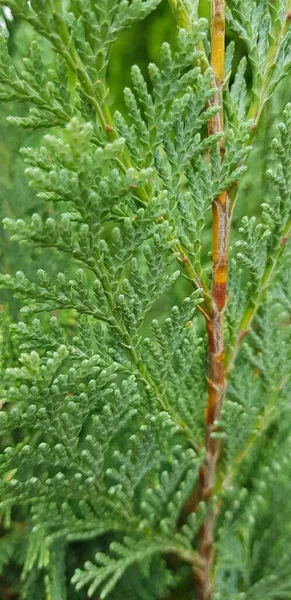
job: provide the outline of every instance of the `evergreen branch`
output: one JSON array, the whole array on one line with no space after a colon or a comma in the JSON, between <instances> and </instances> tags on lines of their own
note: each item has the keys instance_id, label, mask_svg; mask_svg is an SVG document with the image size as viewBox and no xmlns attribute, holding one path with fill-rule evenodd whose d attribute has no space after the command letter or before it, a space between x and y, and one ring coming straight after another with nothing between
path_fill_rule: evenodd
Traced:
<instances>
[{"instance_id":1,"label":"evergreen branch","mask_svg":"<svg viewBox=\"0 0 291 600\"><path fill-rule=\"evenodd\" d=\"M226 490L232 483L239 469L241 464L249 455L257 441L273 422L273 417L277 418L276 410L276 406L283 388L289 376L285 376L271 394L268 404L265 406L263 414L258 416L252 432L244 446L231 462L225 474L217 484L215 491L215 495L220 494L222 490ZM219 500L218 507L222 504Z\"/></svg>"},{"instance_id":2,"label":"evergreen branch","mask_svg":"<svg viewBox=\"0 0 291 600\"><path fill-rule=\"evenodd\" d=\"M136 542L136 544L128 547L117 543L112 543L111 548L114 557L112 558L99 552L95 556L95 560L99 567L87 560L84 571L77 569L72 579L78 590L90 583L89 592L89 597L91 597L97 588L103 587L100 597L103 599L107 597L110 592L117 583L128 568L135 563L148 563L155 555L159 554L171 556L175 557L189 564L198 571L201 569L201 560L197 552L189 551L174 545L167 541L160 540L153 537L148 536L143 542Z\"/></svg>"},{"instance_id":3,"label":"evergreen branch","mask_svg":"<svg viewBox=\"0 0 291 600\"><path fill-rule=\"evenodd\" d=\"M290 236L291 225L289 222L282 233L282 238L275 254L270 257L257 290L257 295L255 299L250 298L240 322L236 336L236 340L228 349L225 356L225 366L226 376L228 377L245 336L247 335L251 326L253 320L258 310L264 301L266 292L271 282L285 245ZM263 80L262 87L259 94L254 94L248 112L248 118L252 120L252 125L246 143L247 145L251 144L262 115L263 110L274 90L274 85L271 89L272 76L275 70L280 50L283 42L290 29L291 17L290 19L291 4L290 0L288 0L286 13L279 32L274 35L273 42L270 46L267 58L266 74ZM231 198L232 210L234 209L238 188L237 184L231 189Z\"/></svg>"},{"instance_id":4,"label":"evergreen branch","mask_svg":"<svg viewBox=\"0 0 291 600\"><path fill-rule=\"evenodd\" d=\"M168 0L170 6L172 10L174 16L177 22L178 27L186 30L187 31L191 31L191 18L186 6L184 0ZM198 45L198 49L201 54L199 60L198 58L198 63L201 68L201 72L204 73L210 66L208 58L202 41L200 41ZM197 14L194 15L197 16Z\"/></svg>"},{"instance_id":5,"label":"evergreen branch","mask_svg":"<svg viewBox=\"0 0 291 600\"><path fill-rule=\"evenodd\" d=\"M180 28L184 28L186 30L190 30L191 26L190 18L184 2L183 0L169 0L169 4L177 21L177 23Z\"/></svg>"},{"instance_id":6,"label":"evergreen branch","mask_svg":"<svg viewBox=\"0 0 291 600\"><path fill-rule=\"evenodd\" d=\"M275 255L270 256L260 283L258 286L256 299L250 299L240 323L234 348L226 356L223 339L223 316L226 304L227 268L231 219L238 187L236 183L231 190L224 190L213 202L213 284L212 289L213 313L211 318L206 322L209 344L210 367L208 404L206 420L206 465L201 464L198 490L194 494L194 511L200 499L208 499L215 491L216 469L220 452L220 440L212 435L215 430L215 423L219 418L226 390L226 380L242 341L247 332L258 309L263 302L284 246L290 235L290 223L287 224L282 233L282 239ZM224 68L225 0L212 0L211 41L211 63L217 87L217 93L214 100L218 106L223 107L222 90L224 83ZM276 62L282 43L289 29L290 16L288 11L279 35L270 49L267 61L267 74L263 82L260 96L252 101L247 117L254 121L245 144L250 144L266 102L274 88L269 91ZM206 568L203 576L196 581L200 600L212 599L211 568L213 560L214 529L218 511L216 506L209 514L201 529L200 550L202 557L204 552ZM222 107L219 113L210 121L209 128L210 133L224 130ZM220 155L223 162L224 151L223 138L220 142Z\"/></svg>"},{"instance_id":7,"label":"evergreen branch","mask_svg":"<svg viewBox=\"0 0 291 600\"><path fill-rule=\"evenodd\" d=\"M43 147L22 149L31 186L47 204L30 218L4 221L14 240L55 250L48 271L38 270L36 275L0 275L0 285L28 304L21 313L46 312L46 316L12 325L1 308L1 387L0 425L2 452L0 463L0 509L5 512L3 531L10 526L8 512L26 519L24 547L15 557L9 534L3 537L3 569L24 562L20 593L24 600L63 598L72 588L65 578L67 564L76 567L72 580L75 597L90 596L153 600L194 596L198 599L259 597L263 589L270 599L289 590L290 509L285 501L290 494L290 435L287 403L291 370L289 278L291 127L291 105L287 106L272 147L277 165L268 171L261 221L244 216L228 285L229 232L241 174L250 168L246 158L268 99L290 69L290 0L212 0L210 35L199 15L199 0L168 0L180 31L174 53L164 42L159 60L149 66L150 87L138 66L132 69L133 88L124 90L126 115L116 112L113 119L107 103L106 74L111 47L120 32L158 7L159 0L0 0L0 6L13 10L8 42L13 49L14 28L25 26L25 36L34 35L27 23L51 44L51 63L34 41L29 55L9 54L3 35L0 62L0 100L31 103L29 118L9 117L10 121L32 129L60 126L58 133L45 136ZM245 55L236 68L236 38L224 49L227 20L245 46ZM180 270L172 269L174 257L180 264L185 277L196 289L188 298ZM74 541L86 541L81 551L89 558L81 567ZM207 253L212 240L212 286L209 290ZM235 362L243 340L250 330L249 343L244 346L244 360ZM195 336L200 329L196 306L205 318L204 336ZM50 316L54 309L74 309L73 313ZM230 346L225 349L224 332L230 331ZM246 71L248 62L252 72L251 86ZM66 257L66 275L60 272ZM19 216L31 213L25 206ZM85 268L76 270L76 260Z\"/></svg>"},{"instance_id":8,"label":"evergreen branch","mask_svg":"<svg viewBox=\"0 0 291 600\"><path fill-rule=\"evenodd\" d=\"M179 428L185 437L192 445L196 452L200 452L200 446L193 434L190 427L186 423L174 410L165 394L160 392L157 384L152 376L151 376L140 355L136 349L132 349L132 356L134 363L137 367L143 381L152 389L160 404L163 409L168 412L171 417L173 421Z\"/></svg>"},{"instance_id":9,"label":"evergreen branch","mask_svg":"<svg viewBox=\"0 0 291 600\"><path fill-rule=\"evenodd\" d=\"M265 300L266 294L272 282L280 263L280 260L285 248L286 243L289 241L291 234L291 222L289 221L283 230L280 242L274 254L270 256L266 265L265 270L257 288L255 297L251 297L245 309L239 325L238 330L235 335L235 341L229 348L226 355L226 375L229 376L234 365L235 360L244 339L248 333L252 324L254 318Z\"/></svg>"},{"instance_id":10,"label":"evergreen branch","mask_svg":"<svg viewBox=\"0 0 291 600\"><path fill-rule=\"evenodd\" d=\"M104 132L109 141L113 141L117 139L118 135L108 106L104 100L101 104L98 99L92 83L78 53L71 43L69 48L68 45L69 35L62 20L62 27L59 32L62 42L61 44L45 30L40 25L37 19L23 14L21 16L31 23L39 33L48 39L52 44L56 52L62 54L72 72L76 75L80 82L81 88L85 93L86 97L95 109L97 115ZM194 267L181 243L172 246L172 252L179 252L179 261L186 275L195 287L202 289L205 302L204 308L198 306L198 310L202 312L207 317L208 313L211 309L210 298L210 294L205 279L201 280L197 274ZM122 158L118 158L118 163L123 171L134 166L136 168L127 150L125 150ZM137 189L137 198L145 205L149 205L150 199L147 191L143 186ZM169 236L169 242L179 237L174 229L173 236ZM189 29L189 22L188 22L186 29ZM104 90L103 95L106 95Z\"/></svg>"},{"instance_id":11,"label":"evergreen branch","mask_svg":"<svg viewBox=\"0 0 291 600\"><path fill-rule=\"evenodd\" d=\"M258 94L253 94L253 99L250 105L248 116L253 122L252 131L254 131L258 125L262 112L266 103L270 98L274 90L274 86L271 86L272 81L272 77L276 68L279 56L279 53L283 43L290 30L291 14L291 1L288 0L286 7L287 11L285 15L279 31L274 31L273 39L273 43L271 43L269 49L266 59L266 73L263 80L261 89ZM287 72L283 73L286 77Z\"/></svg>"},{"instance_id":12,"label":"evergreen branch","mask_svg":"<svg viewBox=\"0 0 291 600\"><path fill-rule=\"evenodd\" d=\"M11 0L11 8L13 8L17 15L25 20L41 35L51 43L56 53L61 55L66 62L68 67L75 75L79 81L82 92L93 107L106 137L110 142L118 139L118 134L116 130L110 110L104 99L107 95L103 83L101 93L97 94L89 75L70 37L67 26L63 19L58 18L57 23L58 36L54 35L47 29L43 25L36 15L31 10L23 11L15 5L13 0ZM171 246L171 251L178 254L178 260L187 277L196 289L201 288L204 300L204 306L198 306L198 310L204 315L206 319L211 311L211 298L205 278L201 279L198 275L187 253L182 244L178 241L177 245ZM134 164L127 149L125 149L122 157L116 157L116 162L123 172L132 167L138 168ZM139 187L136 191L137 199L143 205L148 206L150 199L148 192L145 187ZM169 237L169 241L179 238L178 232L174 228L173 235ZM187 16L188 21L184 23L185 29L190 30L190 22ZM54 13L56 7L50 2L50 10ZM181 13L186 18L187 11L184 7ZM57 8L58 16L60 17L61 8L59 4ZM101 95L103 99L98 98ZM178 12L180 15L180 7Z\"/></svg>"},{"instance_id":13,"label":"evergreen branch","mask_svg":"<svg viewBox=\"0 0 291 600\"><path fill-rule=\"evenodd\" d=\"M186 423L176 413L164 393L161 393L157 384L149 372L138 350L138 348L134 347L132 339L121 316L116 309L114 305L112 292L111 292L109 280L101 261L99 265L92 269L101 282L114 320L117 326L117 331L120 332L121 338L124 345L128 351L132 362L137 369L141 377L141 380L148 385L153 392L163 410L167 411L173 421L179 428L183 434L191 443L194 449L198 452L200 447L193 435L193 433Z\"/></svg>"}]
</instances>

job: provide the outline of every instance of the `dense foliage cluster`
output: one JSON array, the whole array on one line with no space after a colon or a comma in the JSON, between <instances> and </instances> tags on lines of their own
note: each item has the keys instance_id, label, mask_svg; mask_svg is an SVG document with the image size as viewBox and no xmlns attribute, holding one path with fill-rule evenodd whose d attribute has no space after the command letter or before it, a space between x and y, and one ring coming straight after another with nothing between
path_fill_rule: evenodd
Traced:
<instances>
[{"instance_id":1,"label":"dense foliage cluster","mask_svg":"<svg viewBox=\"0 0 291 600\"><path fill-rule=\"evenodd\" d=\"M231 0L226 3L230 39L226 49L223 87L224 129L209 126L222 112L217 100L208 20L200 17L197 1L170 0L178 39L162 45L157 64L151 63L146 72L133 65L131 87L125 88L123 111L113 110L107 80L111 48L123 31L146 17L159 6L160 0L0 0L3 12L0 58L0 100L8 104L10 124L35 132L21 152L35 207L33 214L14 219L6 210L5 227L27 254L34 247L30 262L18 254L19 271L0 274L0 285L19 301L3 308L1 347L0 569L6 578L12 564L20 571L20 600L154 599L281 600L291 597L291 501L290 432L291 314L291 105L287 104L275 129L269 153L260 210L245 199L246 183L252 170L252 148L271 98L291 67L290 0ZM230 268L227 302L223 309L225 397L210 434L220 449L214 489L199 491L205 448L205 414L209 416L209 341L204 326L212 319L211 272L211 206L227 189L231 214L245 215L231 233ZM202 596L198 586L204 567L199 538L212 513L216 515L215 536L211 596ZM21 22L31 43L16 61L10 46L11 28Z\"/></svg>"}]
</instances>

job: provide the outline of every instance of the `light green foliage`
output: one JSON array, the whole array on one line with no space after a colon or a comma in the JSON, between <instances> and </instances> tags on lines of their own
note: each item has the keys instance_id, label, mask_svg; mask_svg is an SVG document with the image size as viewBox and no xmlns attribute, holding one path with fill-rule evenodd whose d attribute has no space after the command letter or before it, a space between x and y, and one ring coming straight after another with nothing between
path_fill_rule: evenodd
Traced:
<instances>
[{"instance_id":1,"label":"light green foliage","mask_svg":"<svg viewBox=\"0 0 291 600\"><path fill-rule=\"evenodd\" d=\"M290 66L290 61L289 57L290 47L289 22L290 16L288 12L291 3L281 0L275 3L268 0L257 2L253 0L244 1L240 0L231 0L228 4L230 26L244 41L248 57L249 64L252 70L252 91L253 101L256 107L263 106L270 97L281 79L285 78ZM253 117L255 112L251 111Z\"/></svg>"},{"instance_id":2,"label":"light green foliage","mask_svg":"<svg viewBox=\"0 0 291 600\"><path fill-rule=\"evenodd\" d=\"M20 316L11 326L5 313L2 329L0 430L3 439L0 463L0 509L7 532L0 539L0 568L14 560L22 565L20 600L81 600L85 597L142 600L193 598L192 568L199 566L197 535L210 506L201 501L198 511L187 514L185 507L197 483L203 452L203 415L207 393L207 343L201 315L209 294L209 219L212 200L225 189L233 191L239 184L238 205L251 158L251 142L264 105L290 67L290 35L285 15L289 2L229 1L229 25L235 36L227 49L224 95L226 116L224 161L220 160L219 143L223 134L207 135L207 123L219 111L211 102L215 93L212 70L208 65L207 21L198 18L198 3L169 2L178 20L188 10L191 27L180 28L175 50L164 42L157 64L150 64L146 75L136 65L131 69L132 87L124 90L124 111L110 114L106 76L112 45L122 31L158 8L159 0L42 0L4 0L14 16L28 26L33 38L28 55L13 62L4 34L0 39L0 100L23 105L23 110L9 116L9 123L40 132L21 152L32 194L44 209L17 220L8 215L3 224L26 253L28 247L38 248L43 268L0 275L0 285L21 302ZM282 600L291 594L290 559L290 466L289 410L291 361L290 330L291 107L287 105L273 141L261 217L255 217L253 207L243 218L232 245L229 300L226 312L226 328L229 385L217 433L223 447L216 493L209 504L220 506L216 540L217 556L214 570L215 600ZM245 54L236 67L234 58L237 35L243 40ZM19 510L19 529L8 521ZM21 556L14 558L19 537L23 545ZM234 364L242 339L247 337ZM18 533L25 521L25 534Z\"/></svg>"}]
</instances>

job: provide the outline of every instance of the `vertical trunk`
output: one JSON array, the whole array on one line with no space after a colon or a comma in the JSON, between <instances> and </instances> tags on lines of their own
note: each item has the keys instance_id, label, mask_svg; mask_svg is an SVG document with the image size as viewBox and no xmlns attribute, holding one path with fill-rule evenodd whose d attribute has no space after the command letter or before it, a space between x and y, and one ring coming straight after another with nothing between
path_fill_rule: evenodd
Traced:
<instances>
[{"instance_id":1,"label":"vertical trunk","mask_svg":"<svg viewBox=\"0 0 291 600\"><path fill-rule=\"evenodd\" d=\"M220 195L215 198L212 205L213 229L213 271L212 294L212 314L207 323L209 366L208 389L208 402L205 414L205 461L200 470L199 499L207 501L211 497L216 480L216 473L220 450L219 442L210 436L215 429L215 420L219 417L225 392L224 353L223 320L226 303L226 291L228 271L229 228L230 222L230 205L227 192L223 191ZM224 77L225 28L225 0L212 0L211 37L211 61L217 90L212 104L222 108L209 123L209 134L223 131L224 126L222 96L222 89ZM202 600L211 600L213 596L212 578L214 534L216 515L214 508L207 515L200 531L199 540L199 552L204 564L203 569L195 572L197 599ZM224 143L222 138L220 145L221 161L224 154Z\"/></svg>"}]
</instances>

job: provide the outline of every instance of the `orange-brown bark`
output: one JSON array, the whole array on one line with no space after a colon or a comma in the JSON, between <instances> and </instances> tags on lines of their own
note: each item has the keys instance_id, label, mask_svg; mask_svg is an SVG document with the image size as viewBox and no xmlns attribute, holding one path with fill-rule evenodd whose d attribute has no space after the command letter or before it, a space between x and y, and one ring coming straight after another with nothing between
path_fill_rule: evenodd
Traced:
<instances>
[{"instance_id":1,"label":"orange-brown bark","mask_svg":"<svg viewBox=\"0 0 291 600\"><path fill-rule=\"evenodd\" d=\"M230 204L227 192L224 191L213 200L212 207L213 228L212 232L213 246L212 312L207 324L209 364L208 389L208 401L205 413L205 460L200 469L199 486L195 501L203 500L207 501L211 498L216 481L216 475L220 452L220 442L211 435L216 429L215 422L220 414L225 392L224 345L223 328L223 320L226 301L228 270L229 231L230 215ZM222 89L224 77L225 29L225 0L212 0L211 51L211 60L216 86L216 91L213 104L221 108L209 123L209 134L222 132L224 128L224 123L222 101ZM210 509L200 530L199 539L199 553L203 563L203 568L198 577L195 571L196 595L199 600L211 600L213 596L212 576L214 537L216 517L216 509ZM223 137L220 142L220 154L223 161L224 149Z\"/></svg>"}]
</instances>

